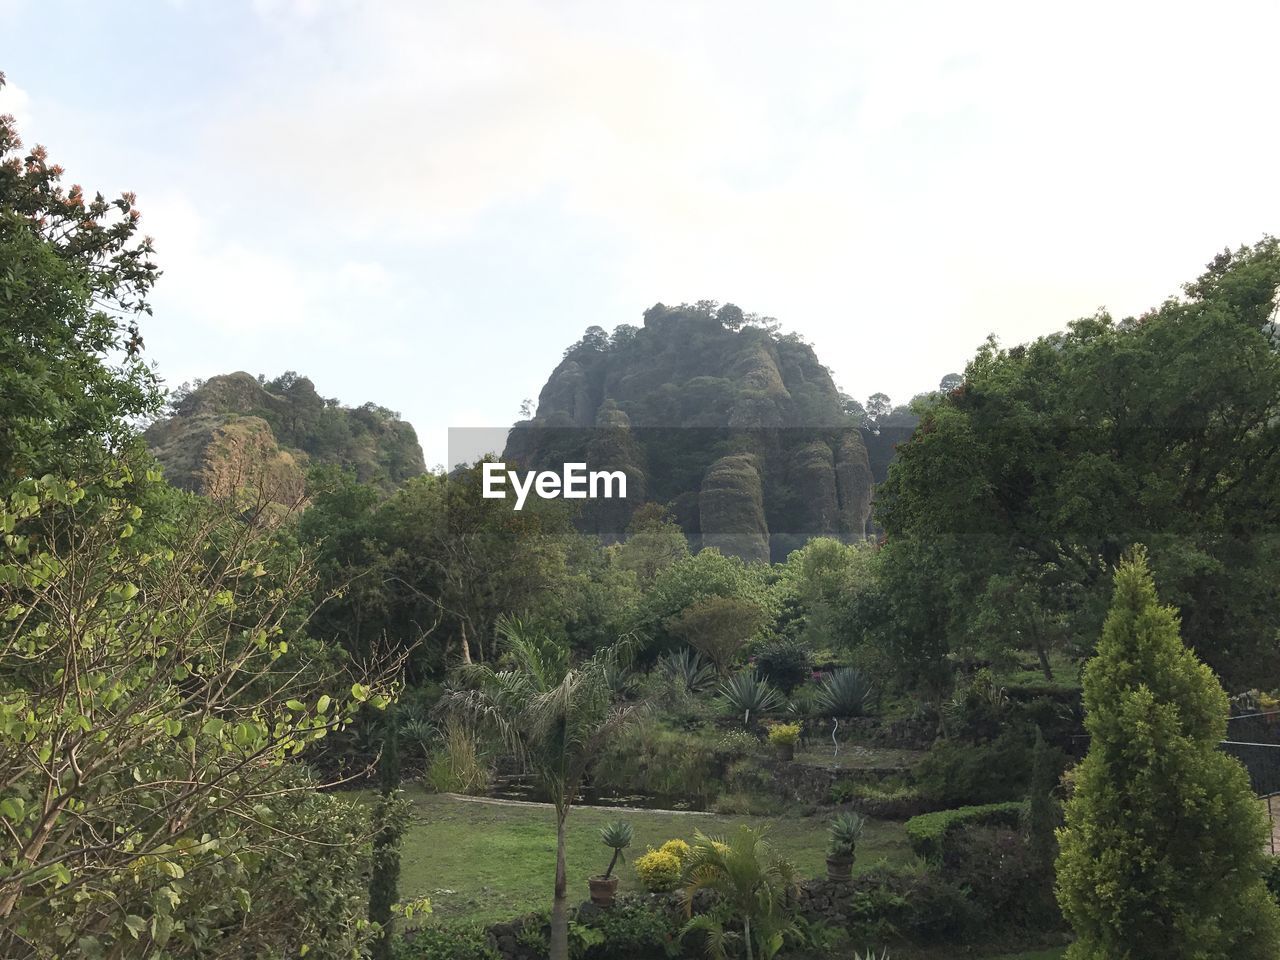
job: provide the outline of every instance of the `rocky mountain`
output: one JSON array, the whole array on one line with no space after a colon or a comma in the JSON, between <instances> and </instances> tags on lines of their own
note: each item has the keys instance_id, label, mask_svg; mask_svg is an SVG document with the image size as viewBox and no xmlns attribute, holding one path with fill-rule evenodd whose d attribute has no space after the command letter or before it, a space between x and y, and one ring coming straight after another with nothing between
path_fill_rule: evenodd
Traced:
<instances>
[{"instance_id":1,"label":"rocky mountain","mask_svg":"<svg viewBox=\"0 0 1280 960\"><path fill-rule=\"evenodd\" d=\"M271 499L291 504L303 496L306 468L311 465L334 465L353 472L359 480L389 489L426 469L414 428L391 411L370 403L351 409L318 394L311 380L290 372L271 380L237 371L177 390L169 416L149 427L143 436L171 484L206 495L223 495L244 487L265 490Z\"/></svg>"},{"instance_id":2,"label":"rocky mountain","mask_svg":"<svg viewBox=\"0 0 1280 960\"><path fill-rule=\"evenodd\" d=\"M862 407L842 395L810 346L797 336L778 334L776 323L745 315L735 306L703 302L679 307L654 306L645 313L643 327L618 326L611 335L596 326L567 351L541 391L534 417L512 427L503 459L534 469L559 469L565 461L584 461L590 470L623 470L628 478L627 502L586 501L579 523L591 533L621 535L632 512L643 502L667 503L684 529L698 542L747 559L778 559L813 536L832 535L851 540L868 536L874 484L885 475L894 444L915 425L900 414L891 430L870 428Z\"/></svg>"}]
</instances>

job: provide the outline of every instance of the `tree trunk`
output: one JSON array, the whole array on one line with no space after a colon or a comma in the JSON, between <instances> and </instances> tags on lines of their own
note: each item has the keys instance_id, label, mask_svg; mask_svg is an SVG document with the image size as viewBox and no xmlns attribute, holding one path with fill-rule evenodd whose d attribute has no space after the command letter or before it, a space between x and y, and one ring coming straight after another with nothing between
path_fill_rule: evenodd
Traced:
<instances>
[{"instance_id":1,"label":"tree trunk","mask_svg":"<svg viewBox=\"0 0 1280 960\"><path fill-rule=\"evenodd\" d=\"M753 960L753 948L751 930L751 926L749 917L744 917L744 938L747 960Z\"/></svg>"},{"instance_id":2,"label":"tree trunk","mask_svg":"<svg viewBox=\"0 0 1280 960\"><path fill-rule=\"evenodd\" d=\"M1047 682L1053 682L1054 678L1051 666L1048 657L1046 648L1042 644L1038 644L1036 649L1042 671Z\"/></svg>"},{"instance_id":3,"label":"tree trunk","mask_svg":"<svg viewBox=\"0 0 1280 960\"><path fill-rule=\"evenodd\" d=\"M460 621L461 637L461 643L462 659L464 664L470 665L472 661L470 653L470 649L467 637L465 621Z\"/></svg>"},{"instance_id":4,"label":"tree trunk","mask_svg":"<svg viewBox=\"0 0 1280 960\"><path fill-rule=\"evenodd\" d=\"M565 855L567 808L563 812L557 811L557 843L556 866L553 906L551 917L549 960L569 960L567 902L567 881Z\"/></svg>"}]
</instances>

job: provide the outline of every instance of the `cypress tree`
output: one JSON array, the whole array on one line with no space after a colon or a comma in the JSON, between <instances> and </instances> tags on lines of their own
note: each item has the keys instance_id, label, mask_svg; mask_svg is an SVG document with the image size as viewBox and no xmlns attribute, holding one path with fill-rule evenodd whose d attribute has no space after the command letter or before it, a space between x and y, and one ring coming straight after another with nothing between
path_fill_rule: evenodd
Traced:
<instances>
[{"instance_id":1,"label":"cypress tree","mask_svg":"<svg viewBox=\"0 0 1280 960\"><path fill-rule=\"evenodd\" d=\"M373 945L372 957L376 960L389 960L391 953L392 908L398 899L398 883L400 871L400 856L399 845L404 826L394 812L401 779L398 745L398 721L396 708L393 703L387 709L384 740L379 763L380 796L376 814L377 831L374 838L369 898L369 919L380 925L380 931Z\"/></svg>"},{"instance_id":2,"label":"cypress tree","mask_svg":"<svg viewBox=\"0 0 1280 960\"><path fill-rule=\"evenodd\" d=\"M1144 549L1136 548L1128 553L1115 574L1115 591L1096 656L1085 666L1083 689L1090 749L1077 770L1075 792L1066 805L1065 828L1058 833L1057 892L1062 911L1078 937L1067 953L1069 960L1226 960L1272 960L1280 955L1280 911L1263 884L1265 819L1242 766L1217 748L1226 730L1227 699L1215 676L1181 641L1177 613L1159 603Z\"/></svg>"},{"instance_id":3,"label":"cypress tree","mask_svg":"<svg viewBox=\"0 0 1280 960\"><path fill-rule=\"evenodd\" d=\"M1053 794L1060 768L1053 750L1045 740L1041 730L1037 728L1033 753L1027 816L1027 842L1037 866L1047 870L1051 869L1056 852L1055 830L1058 825L1059 809Z\"/></svg>"}]
</instances>

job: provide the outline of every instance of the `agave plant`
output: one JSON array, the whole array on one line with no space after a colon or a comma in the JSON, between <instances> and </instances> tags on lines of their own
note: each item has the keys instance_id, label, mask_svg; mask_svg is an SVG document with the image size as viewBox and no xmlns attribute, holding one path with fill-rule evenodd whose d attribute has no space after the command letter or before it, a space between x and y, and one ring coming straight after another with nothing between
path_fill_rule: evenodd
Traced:
<instances>
[{"instance_id":1,"label":"agave plant","mask_svg":"<svg viewBox=\"0 0 1280 960\"><path fill-rule=\"evenodd\" d=\"M884 948L881 952L877 953L874 949L868 949L865 953L861 952L855 951L853 960L889 960L890 956L888 948Z\"/></svg>"},{"instance_id":2,"label":"agave plant","mask_svg":"<svg viewBox=\"0 0 1280 960\"><path fill-rule=\"evenodd\" d=\"M720 684L719 693L722 699L737 712L743 713L744 725L750 723L750 717L753 712L759 714L777 708L782 702L782 697L767 681L760 677L753 671L747 670L737 674Z\"/></svg>"},{"instance_id":3,"label":"agave plant","mask_svg":"<svg viewBox=\"0 0 1280 960\"><path fill-rule=\"evenodd\" d=\"M688 647L669 653L659 661L659 668L665 676L687 693L698 694L710 688L715 681L715 670L704 662L701 654Z\"/></svg>"},{"instance_id":4,"label":"agave plant","mask_svg":"<svg viewBox=\"0 0 1280 960\"><path fill-rule=\"evenodd\" d=\"M830 856L836 857L853 856L865 825L865 819L854 811L846 811L835 817L830 824L828 830L829 840L828 851Z\"/></svg>"},{"instance_id":5,"label":"agave plant","mask_svg":"<svg viewBox=\"0 0 1280 960\"><path fill-rule=\"evenodd\" d=\"M845 667L834 671L823 678L814 698L816 704L825 715L840 717L851 717L862 716L869 710L875 687L874 683L860 671L851 667Z\"/></svg>"},{"instance_id":6,"label":"agave plant","mask_svg":"<svg viewBox=\"0 0 1280 960\"><path fill-rule=\"evenodd\" d=\"M630 846L634 838L633 827L628 821L617 820L607 823L600 831L601 842L614 853L607 869L603 875L603 879L609 879L619 859L625 860L623 850Z\"/></svg>"}]
</instances>

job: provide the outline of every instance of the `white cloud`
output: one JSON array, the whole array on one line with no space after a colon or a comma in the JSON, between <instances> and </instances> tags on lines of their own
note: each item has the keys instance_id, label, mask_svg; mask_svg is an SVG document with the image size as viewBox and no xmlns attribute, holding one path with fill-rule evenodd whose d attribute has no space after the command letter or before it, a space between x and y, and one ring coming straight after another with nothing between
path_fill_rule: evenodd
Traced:
<instances>
[{"instance_id":1,"label":"white cloud","mask_svg":"<svg viewBox=\"0 0 1280 960\"><path fill-rule=\"evenodd\" d=\"M10 79L7 79L5 85L0 88L0 114L8 114L13 116L19 135L24 137L25 145L26 132L32 128L32 115L30 111L30 95Z\"/></svg>"}]
</instances>

